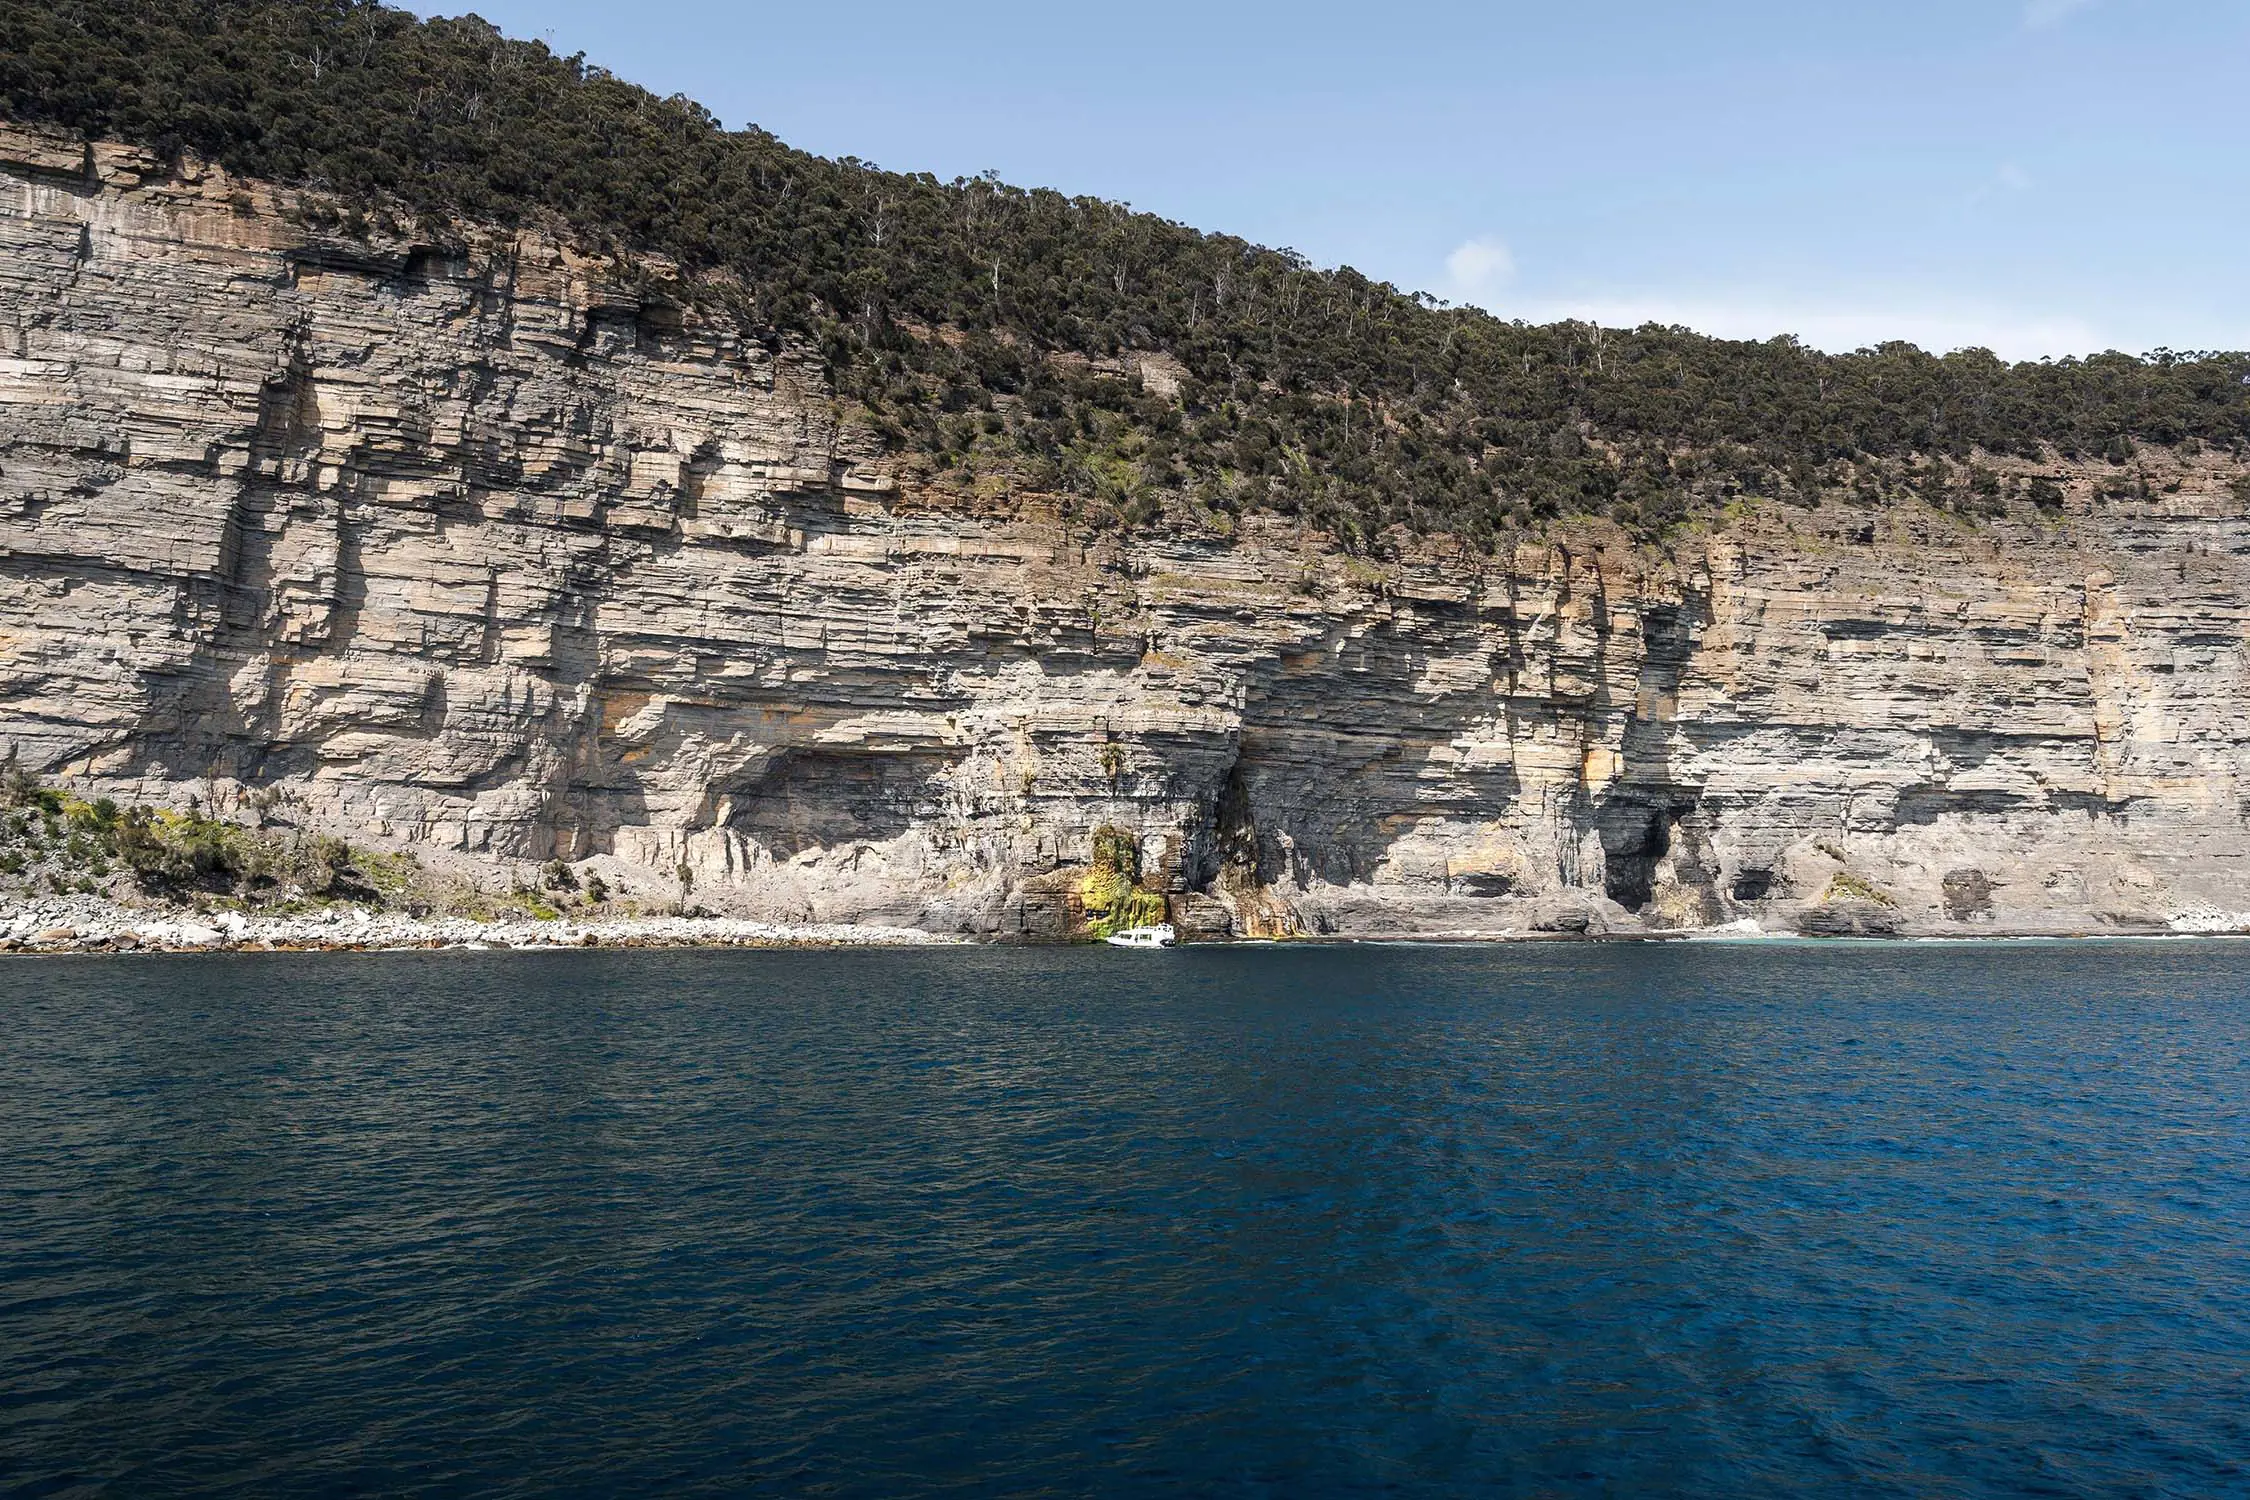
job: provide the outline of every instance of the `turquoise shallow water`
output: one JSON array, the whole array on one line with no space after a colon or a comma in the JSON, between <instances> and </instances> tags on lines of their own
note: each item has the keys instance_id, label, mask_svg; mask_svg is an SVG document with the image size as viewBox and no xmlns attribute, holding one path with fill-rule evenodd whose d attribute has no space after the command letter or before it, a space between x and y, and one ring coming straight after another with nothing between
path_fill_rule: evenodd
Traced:
<instances>
[{"instance_id":1,"label":"turquoise shallow water","mask_svg":"<svg viewBox=\"0 0 2250 1500\"><path fill-rule=\"evenodd\" d=\"M2250 1493L2250 947L2232 944L1620 947L329 955L7 961L0 974L0 1485L8 1495L1076 1494L2218 1495Z\"/></svg>"}]
</instances>

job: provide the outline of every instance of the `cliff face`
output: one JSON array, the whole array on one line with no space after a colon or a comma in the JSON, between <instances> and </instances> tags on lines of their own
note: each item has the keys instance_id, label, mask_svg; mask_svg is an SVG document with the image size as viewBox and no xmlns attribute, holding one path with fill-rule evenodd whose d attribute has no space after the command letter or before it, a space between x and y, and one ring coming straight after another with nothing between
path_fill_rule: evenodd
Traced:
<instances>
[{"instance_id":1,"label":"cliff face","mask_svg":"<svg viewBox=\"0 0 2250 1500\"><path fill-rule=\"evenodd\" d=\"M2101 499L2105 465L2072 475L2063 513L1967 525L1935 510L1750 509L1659 553L1589 527L1488 559L1439 549L1376 567L1253 522L1236 538L1089 539L1026 501L976 515L917 491L829 401L816 360L698 318L651 273L593 261L538 233L470 235L464 248L329 240L295 225L269 190L208 174L186 181L133 152L0 131L0 740L33 767L134 796L232 800L273 788L337 831L518 860L607 855L668 876L685 863L706 902L783 920L880 920L997 934L1059 935L1098 828L1137 834L1146 878L1200 932L1623 930L1741 920L1819 931L2150 928L2201 909L2250 909L2250 694L2245 691L2250 530L2218 457L2146 457L2149 499Z\"/></svg>"}]
</instances>

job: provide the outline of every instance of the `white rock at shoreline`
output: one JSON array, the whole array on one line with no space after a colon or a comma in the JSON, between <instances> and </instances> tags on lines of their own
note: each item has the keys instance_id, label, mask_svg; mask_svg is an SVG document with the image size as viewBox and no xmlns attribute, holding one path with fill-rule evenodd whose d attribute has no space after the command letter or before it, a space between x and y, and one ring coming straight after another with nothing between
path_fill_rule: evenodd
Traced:
<instances>
[{"instance_id":1,"label":"white rock at shoreline","mask_svg":"<svg viewBox=\"0 0 2250 1500\"><path fill-rule=\"evenodd\" d=\"M2250 930L2250 912L2229 912L2210 907L2195 907L2180 911L2170 918L2167 925L2173 932L2199 934L2232 934Z\"/></svg>"},{"instance_id":2,"label":"white rock at shoreline","mask_svg":"<svg viewBox=\"0 0 2250 1500\"><path fill-rule=\"evenodd\" d=\"M231 911L211 915L151 914L86 896L36 901L15 909L0 909L0 937L19 944L40 942L43 934L70 933L45 939L49 945L83 948L125 943L157 948L202 949L240 946L388 948L413 947L553 948L630 945L685 946L784 945L824 946L929 945L963 941L911 928L850 924L779 924L730 918L662 916L563 922L516 921L480 922L458 917L414 918L356 908L286 916L264 916Z\"/></svg>"}]
</instances>

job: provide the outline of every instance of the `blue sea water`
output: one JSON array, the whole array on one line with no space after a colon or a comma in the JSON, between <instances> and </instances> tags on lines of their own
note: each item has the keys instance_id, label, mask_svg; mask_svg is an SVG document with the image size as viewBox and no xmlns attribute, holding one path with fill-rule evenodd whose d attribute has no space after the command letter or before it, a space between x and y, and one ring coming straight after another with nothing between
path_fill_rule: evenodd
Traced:
<instances>
[{"instance_id":1,"label":"blue sea water","mask_svg":"<svg viewBox=\"0 0 2250 1500\"><path fill-rule=\"evenodd\" d=\"M0 964L0 1489L11 1495L1217 1494L2214 1495L2250 1493L2250 947L2181 944L1512 947L328 955L20 960Z\"/></svg>"}]
</instances>

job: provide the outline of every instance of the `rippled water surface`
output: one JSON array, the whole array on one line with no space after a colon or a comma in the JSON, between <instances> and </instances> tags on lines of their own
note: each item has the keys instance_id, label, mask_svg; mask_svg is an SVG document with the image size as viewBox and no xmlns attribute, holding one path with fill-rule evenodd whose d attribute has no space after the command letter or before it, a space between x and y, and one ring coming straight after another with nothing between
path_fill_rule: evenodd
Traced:
<instances>
[{"instance_id":1,"label":"rippled water surface","mask_svg":"<svg viewBox=\"0 0 2250 1500\"><path fill-rule=\"evenodd\" d=\"M0 1490L20 1495L816 1493L2243 1494L2250 1484L2250 948L2235 944L1926 946L334 955L5 961L0 976Z\"/></svg>"}]
</instances>

